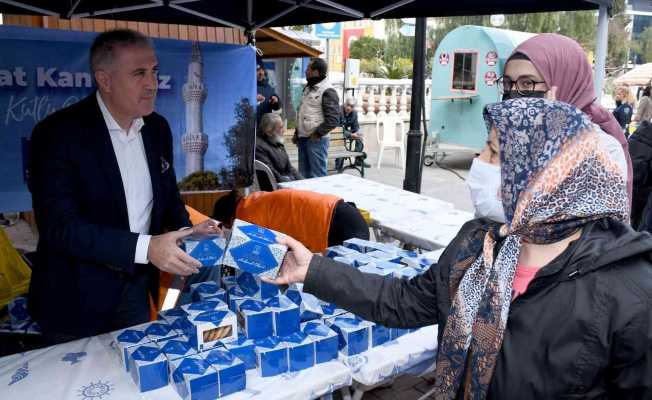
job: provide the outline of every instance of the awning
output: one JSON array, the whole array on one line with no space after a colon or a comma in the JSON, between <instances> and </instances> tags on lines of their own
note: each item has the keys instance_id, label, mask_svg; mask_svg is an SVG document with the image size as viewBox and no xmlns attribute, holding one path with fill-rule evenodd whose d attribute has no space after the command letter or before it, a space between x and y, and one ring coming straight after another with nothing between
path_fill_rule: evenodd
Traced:
<instances>
[{"instance_id":1,"label":"awning","mask_svg":"<svg viewBox=\"0 0 652 400\"><path fill-rule=\"evenodd\" d=\"M59 0L0 0L0 13L50 15L65 18L98 18L207 26L226 26L250 30L273 26L280 26L363 19L368 18L377 19L466 15L508 14L519 13L595 9L600 5L611 6L613 0L477 0L455 1L407 0L270 0L263 1L243 0Z\"/></svg>"},{"instance_id":2,"label":"awning","mask_svg":"<svg viewBox=\"0 0 652 400\"><path fill-rule=\"evenodd\" d=\"M652 79L652 63L646 63L648 64L639 65L623 75L615 79L614 82L615 85L638 86L644 86L649 84Z\"/></svg>"},{"instance_id":3,"label":"awning","mask_svg":"<svg viewBox=\"0 0 652 400\"><path fill-rule=\"evenodd\" d=\"M255 35L257 48L262 51L264 58L278 58L301 57L318 57L322 52L310 46L283 33L270 28L263 28L256 31Z\"/></svg>"}]
</instances>

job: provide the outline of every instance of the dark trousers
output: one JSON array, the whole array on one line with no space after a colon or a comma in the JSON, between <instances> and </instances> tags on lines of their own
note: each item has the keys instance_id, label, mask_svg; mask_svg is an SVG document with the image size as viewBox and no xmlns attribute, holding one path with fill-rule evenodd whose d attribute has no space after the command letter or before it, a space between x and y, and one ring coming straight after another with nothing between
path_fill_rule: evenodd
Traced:
<instances>
[{"instance_id":1,"label":"dark trousers","mask_svg":"<svg viewBox=\"0 0 652 400\"><path fill-rule=\"evenodd\" d=\"M359 152L363 152L364 146L362 139L353 139L353 147L352 151ZM344 158L338 158L335 162L336 170L340 173L344 165ZM366 158L366 154L363 156L359 156L355 158L355 165L361 165Z\"/></svg>"},{"instance_id":2,"label":"dark trousers","mask_svg":"<svg viewBox=\"0 0 652 400\"><path fill-rule=\"evenodd\" d=\"M346 239L357 238L366 240L370 239L369 228L366 222L354 203L340 201L335 207L329 231L328 244L330 246L341 245Z\"/></svg>"},{"instance_id":3,"label":"dark trousers","mask_svg":"<svg viewBox=\"0 0 652 400\"><path fill-rule=\"evenodd\" d=\"M120 302L109 324L109 331L113 331L144 323L149 321L149 298L148 300L149 279L146 274L139 274L130 278L126 283L123 289ZM74 340L80 339L83 337L64 333L44 331L42 337L44 346L49 346Z\"/></svg>"}]
</instances>

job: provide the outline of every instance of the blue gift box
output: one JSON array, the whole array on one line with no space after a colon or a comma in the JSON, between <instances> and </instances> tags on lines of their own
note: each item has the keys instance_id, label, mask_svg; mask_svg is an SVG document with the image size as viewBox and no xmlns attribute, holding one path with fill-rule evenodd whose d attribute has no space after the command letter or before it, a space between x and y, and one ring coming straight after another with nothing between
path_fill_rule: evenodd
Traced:
<instances>
[{"instance_id":1,"label":"blue gift box","mask_svg":"<svg viewBox=\"0 0 652 400\"><path fill-rule=\"evenodd\" d=\"M151 342L156 342L167 339L176 337L180 335L181 333L173 328L167 322L159 321L157 322L153 322L145 329L145 333L146 333Z\"/></svg>"},{"instance_id":2,"label":"blue gift box","mask_svg":"<svg viewBox=\"0 0 652 400\"><path fill-rule=\"evenodd\" d=\"M226 248L226 239L220 235L191 235L183 239L183 247L186 253L200 262L204 267L210 267L220 265Z\"/></svg>"},{"instance_id":3,"label":"blue gift box","mask_svg":"<svg viewBox=\"0 0 652 400\"><path fill-rule=\"evenodd\" d=\"M11 300L8 305L8 311L12 324L15 325L22 322L31 320L30 316L27 309L27 298L23 296L18 296Z\"/></svg>"},{"instance_id":4,"label":"blue gift box","mask_svg":"<svg viewBox=\"0 0 652 400\"><path fill-rule=\"evenodd\" d=\"M256 369L256 360L255 345L253 340L249 339L244 335L239 335L237 339L232 341L227 341L223 342L224 348L228 350L235 356L243 362L247 370L252 369Z\"/></svg>"},{"instance_id":5,"label":"blue gift box","mask_svg":"<svg viewBox=\"0 0 652 400\"><path fill-rule=\"evenodd\" d=\"M224 288L228 290L229 288L237 285L236 277L234 276L222 276L222 284Z\"/></svg>"},{"instance_id":6,"label":"blue gift box","mask_svg":"<svg viewBox=\"0 0 652 400\"><path fill-rule=\"evenodd\" d=\"M401 263L414 268L421 269L427 269L432 265L437 263L444 249L439 249L441 250L437 250L413 256L405 256L401 259Z\"/></svg>"},{"instance_id":7,"label":"blue gift box","mask_svg":"<svg viewBox=\"0 0 652 400\"><path fill-rule=\"evenodd\" d=\"M154 342L149 344L133 347L128 349L129 366L129 371L140 392L144 392L157 389L168 385L168 360Z\"/></svg>"},{"instance_id":8,"label":"blue gift box","mask_svg":"<svg viewBox=\"0 0 652 400\"><path fill-rule=\"evenodd\" d=\"M218 372L219 388L219 396L222 397L245 389L246 385L246 369L244 363L227 350L223 349L212 349L201 354L205 361L214 368Z\"/></svg>"},{"instance_id":9,"label":"blue gift box","mask_svg":"<svg viewBox=\"0 0 652 400\"><path fill-rule=\"evenodd\" d=\"M200 351L213 347L220 341L225 340L231 340L236 338L238 330L237 325L237 319L234 313L228 310L213 310L191 315L188 319L192 327L186 333L190 343L194 348Z\"/></svg>"},{"instance_id":10,"label":"blue gift box","mask_svg":"<svg viewBox=\"0 0 652 400\"><path fill-rule=\"evenodd\" d=\"M129 364L128 349L152 342L145 332L146 328L151 324L149 323L139 325L121 330L112 332L111 335L113 342L120 358L121 363L124 367L125 371L129 372Z\"/></svg>"},{"instance_id":11,"label":"blue gift box","mask_svg":"<svg viewBox=\"0 0 652 400\"><path fill-rule=\"evenodd\" d=\"M384 326L372 323L370 330L370 347L376 347L388 342L391 340L391 329Z\"/></svg>"},{"instance_id":12,"label":"blue gift box","mask_svg":"<svg viewBox=\"0 0 652 400\"><path fill-rule=\"evenodd\" d=\"M371 274L373 274L383 276L390 276L394 273L393 272L392 270L379 268L372 263L373 264L369 264L359 267L360 272Z\"/></svg>"},{"instance_id":13,"label":"blue gift box","mask_svg":"<svg viewBox=\"0 0 652 400\"><path fill-rule=\"evenodd\" d=\"M333 246L326 248L326 249L324 253L325 257L331 258L338 257L345 257L350 254L354 254L358 251L342 246L343 245L339 245L337 246Z\"/></svg>"},{"instance_id":14,"label":"blue gift box","mask_svg":"<svg viewBox=\"0 0 652 400\"><path fill-rule=\"evenodd\" d=\"M338 335L339 348L340 352L346 356L350 356L362 353L369 349L369 335L370 327L365 322L354 317L341 316L326 320L326 322Z\"/></svg>"},{"instance_id":15,"label":"blue gift box","mask_svg":"<svg viewBox=\"0 0 652 400\"><path fill-rule=\"evenodd\" d=\"M231 311L237 312L237 307L239 303L248 299L245 293L241 291L241 289L236 284L236 286L229 288L227 292L228 306Z\"/></svg>"},{"instance_id":16,"label":"blue gift box","mask_svg":"<svg viewBox=\"0 0 652 400\"><path fill-rule=\"evenodd\" d=\"M261 377L266 377L275 376L287 372L289 368L288 349L284 342L281 342L279 338L275 337L266 337L268 338L256 339L254 342L256 346L257 369Z\"/></svg>"},{"instance_id":17,"label":"blue gift box","mask_svg":"<svg viewBox=\"0 0 652 400\"><path fill-rule=\"evenodd\" d=\"M247 297L254 298L258 300L265 300L273 297L279 295L280 291L277 285L272 284L261 281L258 277L248 272L237 271L236 281L240 289Z\"/></svg>"},{"instance_id":18,"label":"blue gift box","mask_svg":"<svg viewBox=\"0 0 652 400\"><path fill-rule=\"evenodd\" d=\"M363 253L372 252L370 251L378 250L390 252L392 251L393 246L378 242L374 242L357 238L351 238L343 242L344 247Z\"/></svg>"},{"instance_id":19,"label":"blue gift box","mask_svg":"<svg viewBox=\"0 0 652 400\"><path fill-rule=\"evenodd\" d=\"M333 260L351 267L356 267L358 266L358 262L354 259L351 257L354 255L348 255L346 256L339 256L333 257Z\"/></svg>"},{"instance_id":20,"label":"blue gift box","mask_svg":"<svg viewBox=\"0 0 652 400\"><path fill-rule=\"evenodd\" d=\"M287 336L299 331L300 319L300 310L298 306L288 298L286 296L280 295L267 300L266 305L273 311L274 331L274 335L279 336Z\"/></svg>"},{"instance_id":21,"label":"blue gift box","mask_svg":"<svg viewBox=\"0 0 652 400\"><path fill-rule=\"evenodd\" d=\"M188 337L184 336L178 336L178 337L161 341L157 343L158 347L166 357L170 361L196 354L196 350L190 343Z\"/></svg>"},{"instance_id":22,"label":"blue gift box","mask_svg":"<svg viewBox=\"0 0 652 400\"><path fill-rule=\"evenodd\" d=\"M347 311L343 309L339 308L334 304L332 303L328 303L321 301L320 300L320 304L323 312L323 319L326 319L338 316L347 313Z\"/></svg>"},{"instance_id":23,"label":"blue gift box","mask_svg":"<svg viewBox=\"0 0 652 400\"><path fill-rule=\"evenodd\" d=\"M228 304L224 302L217 298L207 300L186 304L180 307L190 316L200 313L210 311L225 311L229 309Z\"/></svg>"},{"instance_id":24,"label":"blue gift box","mask_svg":"<svg viewBox=\"0 0 652 400\"><path fill-rule=\"evenodd\" d=\"M198 302L202 301L216 298L226 303L226 292L222 289L221 289L217 283L212 281L202 282L194 284L190 286L190 291L193 301Z\"/></svg>"},{"instance_id":25,"label":"blue gift box","mask_svg":"<svg viewBox=\"0 0 652 400\"><path fill-rule=\"evenodd\" d=\"M170 363L170 372L171 382L173 386L182 399L189 400L213 400L219 397L219 384L217 371L213 368L200 356L196 355L176 360Z\"/></svg>"},{"instance_id":26,"label":"blue gift box","mask_svg":"<svg viewBox=\"0 0 652 400\"><path fill-rule=\"evenodd\" d=\"M355 254L349 255L345 258L352 261L354 267L359 267L377 261L376 259L366 254L362 253L359 253ZM337 258L334 260L338 260Z\"/></svg>"},{"instance_id":27,"label":"blue gift box","mask_svg":"<svg viewBox=\"0 0 652 400\"><path fill-rule=\"evenodd\" d=\"M170 324L174 321L180 317L184 317L188 316L188 313L184 311L181 307L177 307L166 310L159 311L158 316L159 320L163 320Z\"/></svg>"},{"instance_id":28,"label":"blue gift box","mask_svg":"<svg viewBox=\"0 0 652 400\"><path fill-rule=\"evenodd\" d=\"M408 279L408 280L421 274L421 271L417 269L410 267L404 267L404 268L394 271L393 271L392 275L397 278L404 279Z\"/></svg>"},{"instance_id":29,"label":"blue gift box","mask_svg":"<svg viewBox=\"0 0 652 400\"><path fill-rule=\"evenodd\" d=\"M282 337L281 340L284 342L288 349L289 365L289 371L293 372L303 370L311 367L315 365L315 342L311 337L299 331L287 336Z\"/></svg>"},{"instance_id":30,"label":"blue gift box","mask_svg":"<svg viewBox=\"0 0 652 400\"><path fill-rule=\"evenodd\" d=\"M315 344L315 361L318 365L338 358L339 343L338 334L327 326L327 325L319 321L311 321L302 324L301 327L302 332L312 338Z\"/></svg>"},{"instance_id":31,"label":"blue gift box","mask_svg":"<svg viewBox=\"0 0 652 400\"><path fill-rule=\"evenodd\" d=\"M294 288L292 289L288 289L285 294L292 302L299 306L300 316L302 322L318 319L323 317L324 313L320 301L314 296L308 293L303 292L298 288Z\"/></svg>"},{"instance_id":32,"label":"blue gift box","mask_svg":"<svg viewBox=\"0 0 652 400\"><path fill-rule=\"evenodd\" d=\"M267 307L263 302L251 299L242 301L238 305L238 319L243 330L247 338L252 339L257 339L272 336L274 332L274 315L273 310Z\"/></svg>"},{"instance_id":33,"label":"blue gift box","mask_svg":"<svg viewBox=\"0 0 652 400\"><path fill-rule=\"evenodd\" d=\"M390 328L390 336L391 340L394 340L407 334L410 333L408 329L396 328Z\"/></svg>"},{"instance_id":34,"label":"blue gift box","mask_svg":"<svg viewBox=\"0 0 652 400\"><path fill-rule=\"evenodd\" d=\"M281 234L272 230L265 228L236 219L231 235L230 241L224 257L224 264L242 271L251 273L257 276L265 276L273 278L277 275L278 271L287 251L287 247L277 243L277 239Z\"/></svg>"},{"instance_id":35,"label":"blue gift box","mask_svg":"<svg viewBox=\"0 0 652 400\"><path fill-rule=\"evenodd\" d=\"M399 263L403 257L400 255L396 252L391 253L381 250L375 250L365 253L369 256L381 261L391 262L394 263Z\"/></svg>"}]
</instances>

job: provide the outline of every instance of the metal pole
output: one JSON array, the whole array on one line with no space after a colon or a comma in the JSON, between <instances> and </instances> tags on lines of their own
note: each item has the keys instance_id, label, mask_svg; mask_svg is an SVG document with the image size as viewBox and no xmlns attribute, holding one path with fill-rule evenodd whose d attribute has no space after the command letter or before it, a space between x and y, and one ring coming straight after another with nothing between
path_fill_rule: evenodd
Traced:
<instances>
[{"instance_id":1,"label":"metal pole","mask_svg":"<svg viewBox=\"0 0 652 400\"><path fill-rule=\"evenodd\" d=\"M422 161L421 152L421 147L423 134L420 129L422 114L422 106L424 101L425 91L425 68L426 46L426 18L422 17L416 19L415 39L412 86L410 120L410 129L407 135L406 166L406 173L403 185L404 190L420 193L421 189L421 182L420 165Z\"/></svg>"},{"instance_id":2,"label":"metal pole","mask_svg":"<svg viewBox=\"0 0 652 400\"><path fill-rule=\"evenodd\" d=\"M330 69L330 39L327 38L326 41L326 62L329 67L329 71Z\"/></svg>"},{"instance_id":3,"label":"metal pole","mask_svg":"<svg viewBox=\"0 0 652 400\"><path fill-rule=\"evenodd\" d=\"M608 32L609 16L608 7L605 5L600 5L599 12L598 21L597 38L595 59L594 68L595 68L594 75L594 84L597 98L599 103L601 101L606 71L606 63L608 40Z\"/></svg>"}]
</instances>

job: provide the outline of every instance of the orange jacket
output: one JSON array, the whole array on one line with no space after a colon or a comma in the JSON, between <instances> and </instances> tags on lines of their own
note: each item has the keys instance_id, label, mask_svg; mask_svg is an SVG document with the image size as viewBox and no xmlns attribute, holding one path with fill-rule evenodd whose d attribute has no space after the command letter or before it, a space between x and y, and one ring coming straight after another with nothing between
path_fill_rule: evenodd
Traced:
<instances>
[{"instance_id":1,"label":"orange jacket","mask_svg":"<svg viewBox=\"0 0 652 400\"><path fill-rule=\"evenodd\" d=\"M241 200L236 211L236 218L287 234L304 244L307 248L314 252L323 252L328 246L329 231L335 206L342 199L337 196L293 189L284 189L271 192L256 192Z\"/></svg>"}]
</instances>

